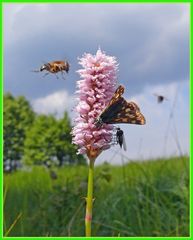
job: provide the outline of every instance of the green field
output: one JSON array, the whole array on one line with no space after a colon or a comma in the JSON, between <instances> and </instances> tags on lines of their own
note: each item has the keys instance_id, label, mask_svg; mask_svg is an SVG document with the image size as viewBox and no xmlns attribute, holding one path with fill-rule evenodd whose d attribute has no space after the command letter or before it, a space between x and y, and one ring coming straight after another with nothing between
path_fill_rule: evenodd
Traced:
<instances>
[{"instance_id":1,"label":"green field","mask_svg":"<svg viewBox=\"0 0 193 240\"><path fill-rule=\"evenodd\" d=\"M93 236L189 236L189 159L188 157L142 162L131 162L123 166L112 166L105 164L95 168L94 202L92 232ZM84 230L85 198L87 190L87 166L66 166L59 169L53 169L51 172L43 167L33 167L33 169L21 170L12 174L4 174L4 235L11 236L84 236Z\"/></svg>"}]
</instances>

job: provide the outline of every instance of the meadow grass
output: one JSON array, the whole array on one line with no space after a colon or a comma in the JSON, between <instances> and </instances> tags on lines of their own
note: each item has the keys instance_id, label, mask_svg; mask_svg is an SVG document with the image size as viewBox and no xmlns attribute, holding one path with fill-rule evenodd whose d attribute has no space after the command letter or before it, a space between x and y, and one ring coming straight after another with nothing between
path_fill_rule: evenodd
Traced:
<instances>
[{"instance_id":1,"label":"meadow grass","mask_svg":"<svg viewBox=\"0 0 193 240\"><path fill-rule=\"evenodd\" d=\"M154 161L136 162L131 162L122 166L113 166L106 164L95 167L94 194L95 198L94 202L92 232L93 236L189 236L189 161L188 157L182 157L180 158L162 159ZM84 227L85 199L87 188L87 172L88 170L86 166L66 166L59 169L48 170L43 167L34 167L30 169L4 175L4 235L13 236L84 236Z\"/></svg>"}]
</instances>

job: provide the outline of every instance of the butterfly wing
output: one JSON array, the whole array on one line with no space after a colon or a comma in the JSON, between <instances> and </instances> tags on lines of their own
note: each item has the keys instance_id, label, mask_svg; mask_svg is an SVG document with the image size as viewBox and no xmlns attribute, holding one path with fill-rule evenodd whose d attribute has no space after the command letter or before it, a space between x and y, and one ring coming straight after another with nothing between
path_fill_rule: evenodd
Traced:
<instances>
[{"instance_id":1,"label":"butterfly wing","mask_svg":"<svg viewBox=\"0 0 193 240\"><path fill-rule=\"evenodd\" d=\"M142 125L145 124L145 119L143 115L141 113L139 108L137 104L133 102L128 102L121 96L124 92L124 86L120 85L115 92L112 98L109 103L97 119L96 124L100 126L101 122L103 123L110 124L123 123L138 124Z\"/></svg>"},{"instance_id":2,"label":"butterfly wing","mask_svg":"<svg viewBox=\"0 0 193 240\"><path fill-rule=\"evenodd\" d=\"M108 107L104 110L100 116L101 119L103 123L110 123L119 112L121 112L122 108L122 104L123 105L125 101L123 97L121 97L115 102L114 102Z\"/></svg>"},{"instance_id":3,"label":"butterfly wing","mask_svg":"<svg viewBox=\"0 0 193 240\"><path fill-rule=\"evenodd\" d=\"M96 126L100 126L102 122L103 123L106 123L111 119L121 110L121 106L124 100L122 97L121 97L124 92L124 88L121 84L116 90L113 96L108 104L102 112L98 117L96 120Z\"/></svg>"},{"instance_id":4,"label":"butterfly wing","mask_svg":"<svg viewBox=\"0 0 193 240\"><path fill-rule=\"evenodd\" d=\"M114 108L114 106L117 101L120 101L121 97L124 92L124 88L121 84L116 90L113 96L108 104L105 108L100 115L100 118L102 114L103 116L103 113L108 112L106 111L110 112L112 108L113 110Z\"/></svg>"},{"instance_id":5,"label":"butterfly wing","mask_svg":"<svg viewBox=\"0 0 193 240\"><path fill-rule=\"evenodd\" d=\"M111 106L111 111L112 109L113 107L112 115L110 111L110 115L108 112L108 110L103 116L102 121L108 124L125 123L133 124L137 124L142 125L146 123L145 118L142 113L141 113L139 108L136 103L132 102L128 102L123 98L121 97L120 101L117 101L114 105L116 106Z\"/></svg>"},{"instance_id":6,"label":"butterfly wing","mask_svg":"<svg viewBox=\"0 0 193 240\"><path fill-rule=\"evenodd\" d=\"M124 88L121 84L116 90L107 107L107 108L113 104L117 101L118 101L121 96L122 96L124 92Z\"/></svg>"}]
</instances>

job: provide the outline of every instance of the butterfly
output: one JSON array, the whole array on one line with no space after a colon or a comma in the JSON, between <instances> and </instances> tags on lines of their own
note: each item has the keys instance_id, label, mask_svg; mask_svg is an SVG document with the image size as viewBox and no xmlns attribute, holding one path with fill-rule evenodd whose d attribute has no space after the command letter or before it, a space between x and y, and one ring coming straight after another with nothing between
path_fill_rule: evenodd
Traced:
<instances>
[{"instance_id":1,"label":"butterfly","mask_svg":"<svg viewBox=\"0 0 193 240\"><path fill-rule=\"evenodd\" d=\"M109 124L124 123L133 124L137 124L142 125L146 123L145 117L143 115L140 111L140 110L137 104L133 102L127 102L122 96L124 92L124 88L121 84L115 92L113 96L110 101L106 107L98 117L95 122L96 127L101 127L104 123Z\"/></svg>"},{"instance_id":2,"label":"butterfly","mask_svg":"<svg viewBox=\"0 0 193 240\"><path fill-rule=\"evenodd\" d=\"M119 127L117 128L116 129L116 138L117 144L119 144L122 149L122 145L123 147L123 148L126 152L126 144L124 134L124 133Z\"/></svg>"},{"instance_id":3,"label":"butterfly","mask_svg":"<svg viewBox=\"0 0 193 240\"><path fill-rule=\"evenodd\" d=\"M165 96L156 94L154 94L157 98L157 102L160 103L161 103L165 100L168 100Z\"/></svg>"}]
</instances>

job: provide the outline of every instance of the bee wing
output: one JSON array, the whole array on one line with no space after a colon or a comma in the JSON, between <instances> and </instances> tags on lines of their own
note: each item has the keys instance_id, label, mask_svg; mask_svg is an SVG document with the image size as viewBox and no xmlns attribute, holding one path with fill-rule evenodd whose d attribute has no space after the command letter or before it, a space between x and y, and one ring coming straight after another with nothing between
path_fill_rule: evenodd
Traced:
<instances>
[{"instance_id":1,"label":"bee wing","mask_svg":"<svg viewBox=\"0 0 193 240\"><path fill-rule=\"evenodd\" d=\"M123 134L123 147L124 151L127 151L126 143L124 133Z\"/></svg>"}]
</instances>

